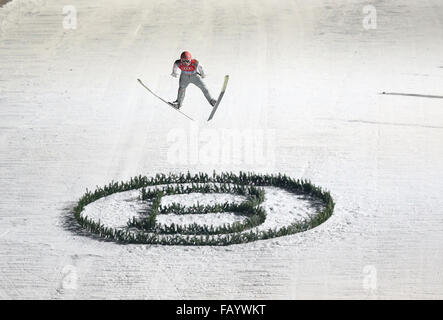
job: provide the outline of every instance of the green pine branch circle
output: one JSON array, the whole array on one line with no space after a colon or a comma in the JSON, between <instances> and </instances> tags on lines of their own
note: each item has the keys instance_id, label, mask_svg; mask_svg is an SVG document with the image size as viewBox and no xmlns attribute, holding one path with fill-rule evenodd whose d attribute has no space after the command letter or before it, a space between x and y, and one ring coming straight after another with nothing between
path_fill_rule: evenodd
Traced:
<instances>
[{"instance_id":1,"label":"green pine branch circle","mask_svg":"<svg viewBox=\"0 0 443 320\"><path fill-rule=\"evenodd\" d=\"M94 192L88 191L81 197L74 209L75 218L82 228L103 238L123 243L171 245L225 245L238 244L284 236L293 234L311 229L326 221L332 214L334 209L334 202L329 192L325 191L306 180L296 180L285 175L271 175L240 172L238 175L230 172L216 173L209 175L205 173L188 174L158 174L154 177L140 176L135 177L126 182L112 182L103 187L98 187ZM322 209L304 220L295 222L288 226L265 230L255 229L266 220L266 212L261 205L265 198L264 186L274 186L295 194L304 194L322 202ZM140 199L149 203L148 209L141 218L134 218L128 221L126 228L120 229L108 227L81 215L85 206L103 197L119 192L129 191L140 188ZM247 217L244 221L218 226L193 224L189 225L167 225L156 223L157 215L172 213L179 215L217 213L228 211ZM241 203L227 202L222 204L185 206L178 203L173 203L165 206L161 205L161 198L166 195L197 193L224 193L242 195L247 199ZM158 189L151 190L146 187L167 185Z\"/></svg>"}]
</instances>

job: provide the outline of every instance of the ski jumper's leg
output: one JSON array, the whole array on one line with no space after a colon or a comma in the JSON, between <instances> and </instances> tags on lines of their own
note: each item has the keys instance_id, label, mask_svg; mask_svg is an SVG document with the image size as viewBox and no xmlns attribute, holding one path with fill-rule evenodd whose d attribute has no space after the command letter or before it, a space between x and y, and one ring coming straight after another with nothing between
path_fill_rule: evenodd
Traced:
<instances>
[{"instance_id":1,"label":"ski jumper's leg","mask_svg":"<svg viewBox=\"0 0 443 320\"><path fill-rule=\"evenodd\" d=\"M177 99L179 106L181 106L185 96L186 89L190 82L191 82L190 75L187 75L183 73L181 73L179 81L179 87L178 92Z\"/></svg>"},{"instance_id":2,"label":"ski jumper's leg","mask_svg":"<svg viewBox=\"0 0 443 320\"><path fill-rule=\"evenodd\" d=\"M202 79L200 75L196 74L195 74L193 75L192 76L192 83L196 85L199 89L200 88L206 98L211 105L211 101L214 100L205 84Z\"/></svg>"}]
</instances>

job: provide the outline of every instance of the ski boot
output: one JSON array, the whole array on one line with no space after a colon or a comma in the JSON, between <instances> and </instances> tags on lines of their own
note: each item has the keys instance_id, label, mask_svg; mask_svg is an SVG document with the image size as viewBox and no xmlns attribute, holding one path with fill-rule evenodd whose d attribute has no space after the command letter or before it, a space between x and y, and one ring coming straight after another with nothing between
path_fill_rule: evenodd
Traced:
<instances>
[{"instance_id":1,"label":"ski boot","mask_svg":"<svg viewBox=\"0 0 443 320\"><path fill-rule=\"evenodd\" d=\"M177 109L180 109L181 108L181 104L176 100L172 102L169 102L169 104L173 107Z\"/></svg>"}]
</instances>

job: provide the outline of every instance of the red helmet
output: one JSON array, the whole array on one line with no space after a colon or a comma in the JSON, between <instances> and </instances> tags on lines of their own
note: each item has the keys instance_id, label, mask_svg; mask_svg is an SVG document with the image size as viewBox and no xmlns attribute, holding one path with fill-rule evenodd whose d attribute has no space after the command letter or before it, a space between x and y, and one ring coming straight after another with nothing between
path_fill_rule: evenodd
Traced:
<instances>
[{"instance_id":1,"label":"red helmet","mask_svg":"<svg viewBox=\"0 0 443 320\"><path fill-rule=\"evenodd\" d=\"M190 52L186 51L184 51L183 53L182 51L180 58L181 56L181 59L187 60L191 60L191 56Z\"/></svg>"}]
</instances>

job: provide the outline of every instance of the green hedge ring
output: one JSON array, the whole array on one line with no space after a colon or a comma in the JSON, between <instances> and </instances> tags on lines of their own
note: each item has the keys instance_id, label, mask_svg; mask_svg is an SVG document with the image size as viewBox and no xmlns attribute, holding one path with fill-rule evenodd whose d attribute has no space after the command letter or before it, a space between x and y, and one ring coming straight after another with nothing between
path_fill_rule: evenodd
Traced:
<instances>
[{"instance_id":1,"label":"green hedge ring","mask_svg":"<svg viewBox=\"0 0 443 320\"><path fill-rule=\"evenodd\" d=\"M241 172L237 174L228 172L208 174L204 173L188 174L158 174L153 177L139 176L132 178L126 182L112 182L103 187L99 187L93 192L88 190L80 199L74 209L75 218L82 228L105 239L111 240L121 243L171 245L209 245L214 246L238 244L284 236L306 231L315 227L326 221L332 215L335 205L330 193L314 185L310 181L294 179L282 174L275 175L250 173ZM277 187L298 195L304 194L322 202L322 208L308 218L283 227L265 230L253 230L266 220L266 212L261 205L265 198L265 193L262 187L268 186ZM148 209L142 218L134 218L128 221L126 228L111 228L81 215L85 206L99 199L115 193L126 191L140 189L140 199L150 204ZM171 213L182 215L227 212L227 211L246 216L244 221L216 227L196 224L186 225L167 225L156 223L157 215ZM162 206L161 201L163 196L167 195L197 193L226 193L246 196L246 200L241 203L227 202L221 204L184 206L178 203ZM161 189L149 190L145 188L159 185Z\"/></svg>"}]
</instances>

